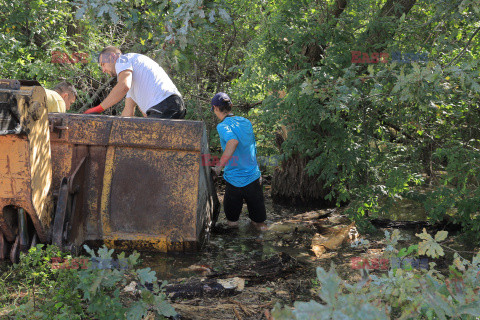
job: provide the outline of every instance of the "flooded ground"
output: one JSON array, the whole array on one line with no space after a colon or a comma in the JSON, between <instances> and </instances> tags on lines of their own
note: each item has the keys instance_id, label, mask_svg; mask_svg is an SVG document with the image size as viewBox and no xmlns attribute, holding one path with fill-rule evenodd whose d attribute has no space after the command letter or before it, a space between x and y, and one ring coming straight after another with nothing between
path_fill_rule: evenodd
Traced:
<instances>
[{"instance_id":1,"label":"flooded ground","mask_svg":"<svg viewBox=\"0 0 480 320\"><path fill-rule=\"evenodd\" d=\"M255 281L247 280L243 289L230 296L211 296L207 294L199 297L173 300L176 311L182 315L182 319L267 319L265 314L277 303L292 305L294 301L319 300L316 291L316 267L321 266L329 268L332 260L340 270L351 279L360 279L360 272L350 269L350 260L354 253L342 250L332 251L328 250L318 258L312 250L312 239L319 234L327 236L349 225L350 221L342 214L342 209L313 210L289 208L273 204L266 191L267 221L269 228L266 232L258 232L250 225L245 205L240 220L240 227L236 229L226 229L226 222L222 211L216 227L203 251L193 254L142 254L143 263L141 267L149 267L156 271L158 279L165 279L172 283L187 283L193 279L222 278L229 278L238 275L242 277L242 271L283 252L295 260L294 267L273 277L256 277ZM221 202L223 193L219 194Z\"/></svg>"},{"instance_id":2,"label":"flooded ground","mask_svg":"<svg viewBox=\"0 0 480 320\"><path fill-rule=\"evenodd\" d=\"M316 295L314 290L315 268L319 263L310 249L312 238L318 231L316 226L311 220L299 221L291 221L294 216L307 213L306 211L274 205L268 196L266 197L268 231L260 232L250 225L246 206L244 206L238 229L227 229L224 215L222 210L218 223L203 251L193 254L142 254L143 263L141 267L149 267L157 272L157 277L175 283L207 278L212 275L219 274L226 278L240 274L252 266L280 253L285 253L295 260L295 267L277 277L257 278L251 283L247 280L243 289L231 294L216 296L206 295L196 298L175 300L173 304L182 319L265 319L265 310L270 310L278 302L291 305L295 300L307 300L314 299ZM307 212L314 215L326 214L327 210L315 210ZM223 193L219 193L220 201L223 201Z\"/></svg>"},{"instance_id":3,"label":"flooded ground","mask_svg":"<svg viewBox=\"0 0 480 320\"><path fill-rule=\"evenodd\" d=\"M167 293L173 306L180 315L180 319L265 319L270 320L269 313L277 303L290 306L296 301L320 300L317 294L316 268L320 266L328 270L333 262L341 278L353 283L361 279L360 270L352 268L352 259L357 257L368 258L380 257L385 247L384 231L393 229L380 228L376 232L365 235L359 234L346 216L343 208L335 208L318 210L291 208L272 203L267 186L265 193L266 199L268 231L260 232L250 226L246 206L244 206L238 229L227 229L224 214L222 209L217 225L204 249L197 253L179 254L141 253L142 263L139 267L149 267L156 271L157 278L168 281L173 290ZM426 213L415 201L404 199L392 207L390 214L378 217L393 220L426 220ZM463 253L464 258L471 258L475 249L473 244L466 245L450 235L444 244ZM404 240L398 241L403 248L420 241L414 234L421 232L423 227L419 225L400 230ZM447 268L453 252L446 250L446 258L436 261L439 270ZM350 242L361 238L369 240L370 244L368 248L352 248ZM386 270L372 270L372 274L381 274ZM219 191L219 198L223 203L223 192ZM218 289L218 283L229 290Z\"/></svg>"},{"instance_id":4,"label":"flooded ground","mask_svg":"<svg viewBox=\"0 0 480 320\"><path fill-rule=\"evenodd\" d=\"M225 228L226 222L222 211L219 218L218 227L211 235L210 240L202 252L186 255L142 254L143 267L149 267L156 271L158 279L165 279L172 283L188 283L193 280L206 281L213 279L240 277L247 275L244 287L230 294L203 293L198 296L173 299L172 303L183 319L268 319L269 312L276 303L292 306L295 301L319 300L317 293L316 268L320 266L328 270L332 261L342 278L351 282L360 280L361 276L360 271L352 269L351 259L357 257L375 257L381 254L385 245L384 228L366 236L356 234L349 221L343 214L343 209L312 210L289 208L273 204L266 191L266 198L268 231L258 232L250 225L245 205L242 213L238 230ZM295 260L294 267L287 270L280 270L278 276L268 274L263 280L261 275L249 278L250 273L245 271L254 268L280 253L284 253ZM389 216L385 215L378 217L394 220L426 220L426 212L414 201L402 199ZM401 231L403 239L400 243L406 246L419 242L414 233L421 233L421 226ZM447 243L457 250L464 250L466 258L475 249L458 242L452 236ZM364 238L370 240L370 247L366 249L352 248L349 244L355 238ZM318 247L322 250L315 250L315 240L323 244ZM322 247L324 242L328 244L328 248ZM374 270L377 274L386 271ZM223 193L219 194L221 202Z\"/></svg>"},{"instance_id":5,"label":"flooded ground","mask_svg":"<svg viewBox=\"0 0 480 320\"><path fill-rule=\"evenodd\" d=\"M168 279L181 278L187 276L195 275L195 271L187 270L191 265L205 266L217 271L225 270L232 263L236 264L238 260L259 261L279 252L285 252L297 259L309 261L309 248L304 246L312 237L316 230L311 226L290 222L284 222L300 212L272 204L271 200L267 199L267 223L270 229L265 232L259 232L250 224L245 204L240 218L238 230L226 227L226 221L222 210L216 227L213 231L207 244L201 252L186 254L158 254L152 253L142 254L143 266L149 267L156 271L159 278ZM222 193L220 200L224 197Z\"/></svg>"}]
</instances>

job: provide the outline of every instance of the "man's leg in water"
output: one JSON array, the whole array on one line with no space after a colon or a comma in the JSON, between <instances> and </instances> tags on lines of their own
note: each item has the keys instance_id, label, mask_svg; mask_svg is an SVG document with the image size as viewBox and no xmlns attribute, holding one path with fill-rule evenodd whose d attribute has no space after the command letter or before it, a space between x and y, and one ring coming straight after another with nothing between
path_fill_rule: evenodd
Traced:
<instances>
[{"instance_id":1,"label":"man's leg in water","mask_svg":"<svg viewBox=\"0 0 480 320\"><path fill-rule=\"evenodd\" d=\"M239 218L242 208L243 204L243 200L241 188L236 187L227 182L226 181L226 186L224 198L224 209L227 220L228 226L233 227L238 227L238 222Z\"/></svg>"},{"instance_id":2,"label":"man's leg in water","mask_svg":"<svg viewBox=\"0 0 480 320\"><path fill-rule=\"evenodd\" d=\"M260 182L259 178L248 185L242 188L243 190L243 195L246 201L250 219L251 219L253 225L258 229L264 231L269 227L264 223L266 219L266 211L263 192Z\"/></svg>"}]
</instances>

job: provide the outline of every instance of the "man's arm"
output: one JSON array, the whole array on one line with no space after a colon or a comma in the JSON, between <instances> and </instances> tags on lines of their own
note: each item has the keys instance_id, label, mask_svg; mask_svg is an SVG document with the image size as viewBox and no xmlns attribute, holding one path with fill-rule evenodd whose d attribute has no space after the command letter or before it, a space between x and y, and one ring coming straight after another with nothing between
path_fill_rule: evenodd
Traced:
<instances>
[{"instance_id":1,"label":"man's arm","mask_svg":"<svg viewBox=\"0 0 480 320\"><path fill-rule=\"evenodd\" d=\"M124 117L132 117L134 116L136 103L135 102L131 97L125 99L125 106L122 112L121 116Z\"/></svg>"},{"instance_id":2,"label":"man's arm","mask_svg":"<svg viewBox=\"0 0 480 320\"><path fill-rule=\"evenodd\" d=\"M214 171L218 174L220 173L223 167L225 167L228 162L232 157L233 153L234 153L239 142L235 139L230 139L227 143L225 147L225 149L220 159L220 161L218 165L214 168Z\"/></svg>"},{"instance_id":3,"label":"man's arm","mask_svg":"<svg viewBox=\"0 0 480 320\"><path fill-rule=\"evenodd\" d=\"M117 79L117 83L110 93L100 105L106 110L114 105L123 99L129 90L131 86L132 78L132 70L124 70L119 74Z\"/></svg>"},{"instance_id":4,"label":"man's arm","mask_svg":"<svg viewBox=\"0 0 480 320\"><path fill-rule=\"evenodd\" d=\"M98 113L103 111L111 107L123 99L129 90L131 86L132 78L132 70L124 70L118 75L117 79L117 83L115 86L105 99L97 106L88 110L84 113Z\"/></svg>"}]
</instances>

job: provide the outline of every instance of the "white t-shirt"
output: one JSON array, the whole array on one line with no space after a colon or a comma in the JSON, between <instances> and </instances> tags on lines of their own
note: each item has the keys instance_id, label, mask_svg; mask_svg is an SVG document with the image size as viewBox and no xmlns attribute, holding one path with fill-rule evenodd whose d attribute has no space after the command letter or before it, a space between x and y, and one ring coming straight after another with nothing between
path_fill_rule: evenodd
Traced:
<instances>
[{"instance_id":1,"label":"white t-shirt","mask_svg":"<svg viewBox=\"0 0 480 320\"><path fill-rule=\"evenodd\" d=\"M175 94L181 97L181 95L176 87L162 67L156 62L145 55L134 53L127 53L129 54L120 55L116 62L115 67L117 74L125 70L132 70L132 81L130 89L126 96L132 98L144 113L151 107L156 105L171 95Z\"/></svg>"}]
</instances>

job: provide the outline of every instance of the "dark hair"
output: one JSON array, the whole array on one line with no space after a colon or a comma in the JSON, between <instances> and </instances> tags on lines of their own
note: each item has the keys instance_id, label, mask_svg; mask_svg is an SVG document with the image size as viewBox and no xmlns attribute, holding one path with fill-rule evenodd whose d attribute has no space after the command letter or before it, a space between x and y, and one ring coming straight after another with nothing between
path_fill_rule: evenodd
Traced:
<instances>
[{"instance_id":1,"label":"dark hair","mask_svg":"<svg viewBox=\"0 0 480 320\"><path fill-rule=\"evenodd\" d=\"M64 81L63 81L59 83L52 89L55 91L60 94L66 93L71 94L76 97L78 96L75 88L71 83Z\"/></svg>"},{"instance_id":2,"label":"dark hair","mask_svg":"<svg viewBox=\"0 0 480 320\"><path fill-rule=\"evenodd\" d=\"M114 46L107 46L102 50L98 56L98 62L114 62L112 61L101 61L101 58L103 54L109 53L113 53L117 56L120 56L122 53L120 49Z\"/></svg>"},{"instance_id":3,"label":"dark hair","mask_svg":"<svg viewBox=\"0 0 480 320\"><path fill-rule=\"evenodd\" d=\"M221 102L218 106L220 112L230 112L232 109L233 105L231 101L231 100L227 99L229 100L222 100L222 104Z\"/></svg>"},{"instance_id":4,"label":"dark hair","mask_svg":"<svg viewBox=\"0 0 480 320\"><path fill-rule=\"evenodd\" d=\"M213 106L217 106L220 112L230 112L233 106L233 105L230 98L226 93L222 92L219 92L212 98L211 103L212 106L211 110L213 111Z\"/></svg>"}]
</instances>

